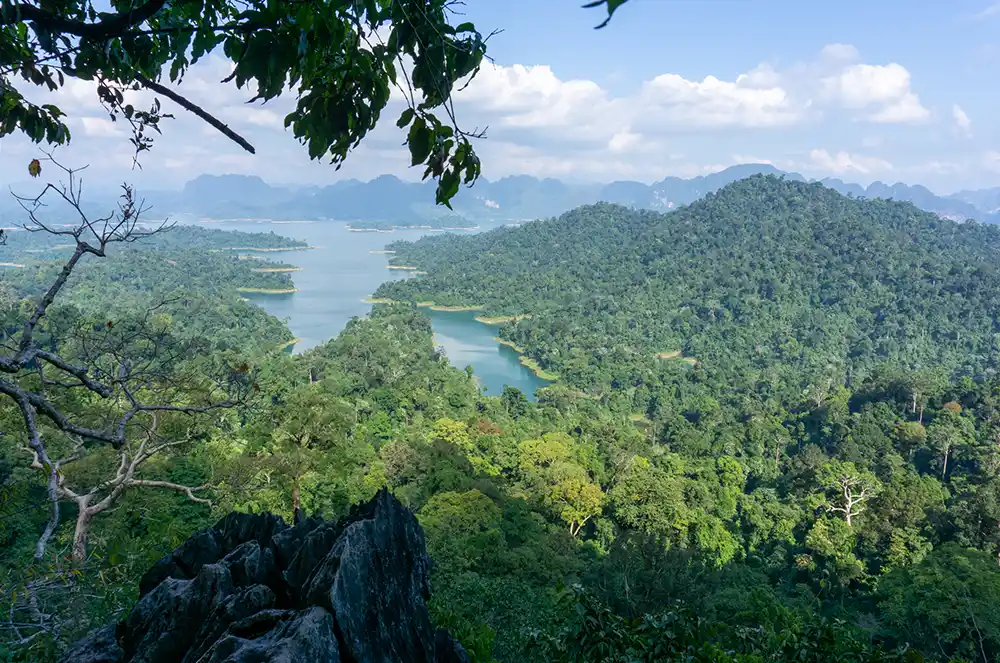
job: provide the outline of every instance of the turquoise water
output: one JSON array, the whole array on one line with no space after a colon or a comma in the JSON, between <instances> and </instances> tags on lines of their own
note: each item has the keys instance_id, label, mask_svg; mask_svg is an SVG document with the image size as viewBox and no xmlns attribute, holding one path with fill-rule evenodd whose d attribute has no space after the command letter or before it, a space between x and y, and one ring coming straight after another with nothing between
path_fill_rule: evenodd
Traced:
<instances>
[{"instance_id":1,"label":"turquoise water","mask_svg":"<svg viewBox=\"0 0 1000 663\"><path fill-rule=\"evenodd\" d=\"M537 388L549 384L521 365L518 354L510 348L493 341L498 328L475 321L473 312L450 312L428 311L434 330L435 343L443 347L452 364L460 369L470 364L487 394L500 395L505 385L515 387L531 397Z\"/></svg>"},{"instance_id":2,"label":"turquoise water","mask_svg":"<svg viewBox=\"0 0 1000 663\"><path fill-rule=\"evenodd\" d=\"M407 277L403 271L387 269L388 256L372 252L383 250L386 244L400 239L415 240L429 232L424 229L398 229L390 233L352 232L339 222L281 223L266 221L235 221L196 224L207 227L254 232L272 232L308 242L316 248L310 250L266 253L267 258L303 268L290 274L299 292L288 295L246 295L249 299L277 317L286 321L294 335L302 339L295 347L295 352L302 352L337 335L352 317L365 315L372 306L363 301L384 281ZM516 352L491 340L496 334L496 328L477 322L471 313L439 312L428 311L435 333L435 343L441 347L453 365L461 369L470 364L488 394L500 395L505 384L516 387L533 399L535 389L548 384L521 365Z\"/></svg>"}]
</instances>

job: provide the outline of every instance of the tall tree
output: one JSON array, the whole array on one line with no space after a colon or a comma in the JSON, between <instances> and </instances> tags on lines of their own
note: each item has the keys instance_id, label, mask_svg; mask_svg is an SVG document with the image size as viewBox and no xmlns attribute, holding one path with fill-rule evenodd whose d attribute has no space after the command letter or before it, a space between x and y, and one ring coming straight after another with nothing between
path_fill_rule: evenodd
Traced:
<instances>
[{"instance_id":1,"label":"tall tree","mask_svg":"<svg viewBox=\"0 0 1000 663\"><path fill-rule=\"evenodd\" d=\"M826 511L841 514L848 526L853 526L854 519L864 511L866 503L877 494L881 486L877 478L869 472L861 471L851 462L831 461L822 467L818 475L820 484L830 495L826 504Z\"/></svg>"},{"instance_id":2,"label":"tall tree","mask_svg":"<svg viewBox=\"0 0 1000 663\"><path fill-rule=\"evenodd\" d=\"M44 318L81 260L87 256L105 258L111 245L133 242L170 228L162 223L151 230L142 230L143 205L126 185L118 209L105 217L93 220L81 207L81 192L76 171L65 167L66 185L47 184L36 198L20 200L30 220L24 227L27 231L48 233L69 239L74 250L50 286L38 299L18 334L5 339L0 348L0 393L13 401L21 416L33 467L45 473L52 514L36 546L35 559L42 558L47 543L59 524L61 499L71 499L79 508L74 556L83 558L91 517L110 509L127 489L143 486L178 490L193 498L194 488L139 478L136 473L151 457L176 444L154 439L156 417L165 413L197 414L244 403L257 387L249 366L239 366L218 376L203 376L194 390L170 368L179 359L162 335L141 325L134 329L116 330L113 320L99 326L105 333L87 343L70 343L46 333ZM118 470L86 492L72 489L66 480L65 467L86 455L94 445L109 446L119 454ZM99 399L109 404L104 417L78 416L61 402L56 393L82 391L88 398ZM36 214L52 197L62 202L78 219L70 228L50 226ZM50 440L71 443L65 455L50 454ZM133 450L128 441L136 431L145 430L148 437Z\"/></svg>"}]
</instances>

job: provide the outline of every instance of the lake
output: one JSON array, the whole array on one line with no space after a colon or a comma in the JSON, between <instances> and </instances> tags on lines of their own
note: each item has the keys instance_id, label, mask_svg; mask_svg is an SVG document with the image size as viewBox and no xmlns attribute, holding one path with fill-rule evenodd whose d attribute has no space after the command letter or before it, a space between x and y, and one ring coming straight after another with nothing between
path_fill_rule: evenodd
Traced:
<instances>
[{"instance_id":1,"label":"lake","mask_svg":"<svg viewBox=\"0 0 1000 663\"><path fill-rule=\"evenodd\" d=\"M298 292L287 295L245 295L271 314L286 321L294 335L302 340L295 346L295 352L301 352L320 344L337 335L352 317L364 316L372 307L364 302L384 281L408 277L400 270L387 270L388 256L374 252L383 250L388 243L399 240L415 240L428 233L427 229L398 229L392 232L350 232L342 222L281 222L240 220L221 222L192 222L205 227L252 232L270 232L305 241L316 248L310 250L267 253L268 258L303 268L291 274ZM435 343L441 347L453 365L460 369L470 364L487 394L500 395L505 384L518 388L534 401L534 389L549 384L521 365L514 351L493 341L497 328L477 322L473 314L466 312L437 312L424 309L432 321Z\"/></svg>"}]
</instances>

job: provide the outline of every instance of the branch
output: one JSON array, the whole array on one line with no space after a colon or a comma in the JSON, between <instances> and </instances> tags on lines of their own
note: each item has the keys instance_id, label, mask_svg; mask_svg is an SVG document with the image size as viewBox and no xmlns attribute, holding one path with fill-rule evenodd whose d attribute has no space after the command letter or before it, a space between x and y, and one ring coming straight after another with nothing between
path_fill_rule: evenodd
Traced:
<instances>
[{"instance_id":1,"label":"branch","mask_svg":"<svg viewBox=\"0 0 1000 663\"><path fill-rule=\"evenodd\" d=\"M209 487L205 485L193 488L170 482L150 480L132 480L127 483L131 486L135 486L161 488L173 490L180 492L185 493L189 500L194 502L206 504L210 506L212 504L210 500L197 497L193 493Z\"/></svg>"},{"instance_id":2,"label":"branch","mask_svg":"<svg viewBox=\"0 0 1000 663\"><path fill-rule=\"evenodd\" d=\"M87 367L74 365L67 362L57 355L48 351L37 349L34 353L35 356L72 375L79 379L80 384L75 386L83 386L105 398L111 397L112 393L111 388L104 384L91 379L88 374L89 370Z\"/></svg>"},{"instance_id":3,"label":"branch","mask_svg":"<svg viewBox=\"0 0 1000 663\"><path fill-rule=\"evenodd\" d=\"M170 99L187 110L193 113L235 142L251 154L255 154L255 149L249 142L202 108L170 89L137 73L134 78L145 87Z\"/></svg>"},{"instance_id":4,"label":"branch","mask_svg":"<svg viewBox=\"0 0 1000 663\"><path fill-rule=\"evenodd\" d=\"M91 23L64 18L41 8L27 3L20 3L11 7L5 7L5 11L0 21L0 26L12 25L26 21L33 21L42 27L52 32L58 32L96 40L100 40L119 36L125 31L146 22L164 7L166 0L148 0L146 3L129 12L112 15L102 21Z\"/></svg>"}]
</instances>

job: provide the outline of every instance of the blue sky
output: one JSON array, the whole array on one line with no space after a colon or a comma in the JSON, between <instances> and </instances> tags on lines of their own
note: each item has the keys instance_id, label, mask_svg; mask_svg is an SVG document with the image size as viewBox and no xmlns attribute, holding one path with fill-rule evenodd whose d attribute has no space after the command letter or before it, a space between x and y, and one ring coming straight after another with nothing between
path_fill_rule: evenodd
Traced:
<instances>
[{"instance_id":1,"label":"blue sky","mask_svg":"<svg viewBox=\"0 0 1000 663\"><path fill-rule=\"evenodd\" d=\"M741 162L762 161L812 177L835 176L864 183L875 180L923 183L940 192L1000 185L1000 128L997 78L1000 62L1000 4L992 0L885 0L826 2L771 0L630 0L603 31L592 29L603 17L603 9L582 10L582 0L469 0L464 10L482 31L504 29L489 44L498 67L487 67L455 104L464 127L490 125L489 137L478 146L489 178L522 173L581 181L637 180L651 182L668 175L695 176ZM91 162L92 177L100 181L134 180L145 186L177 186L200 172L257 174L271 181L325 183L344 177L370 178L385 172L413 179L394 123L401 101L394 98L385 123L337 174L328 165L312 163L279 122L292 101L284 98L263 108L245 105L246 92L215 84L228 72L228 63L214 57L193 69L181 90L246 135L259 148L257 157L247 155L188 116L166 125L167 136L145 160L143 173L132 173L123 129L104 120L84 85L59 93L58 100L73 116L74 146L61 151L65 159ZM0 146L0 169L19 171L34 147L9 137Z\"/></svg>"}]
</instances>

